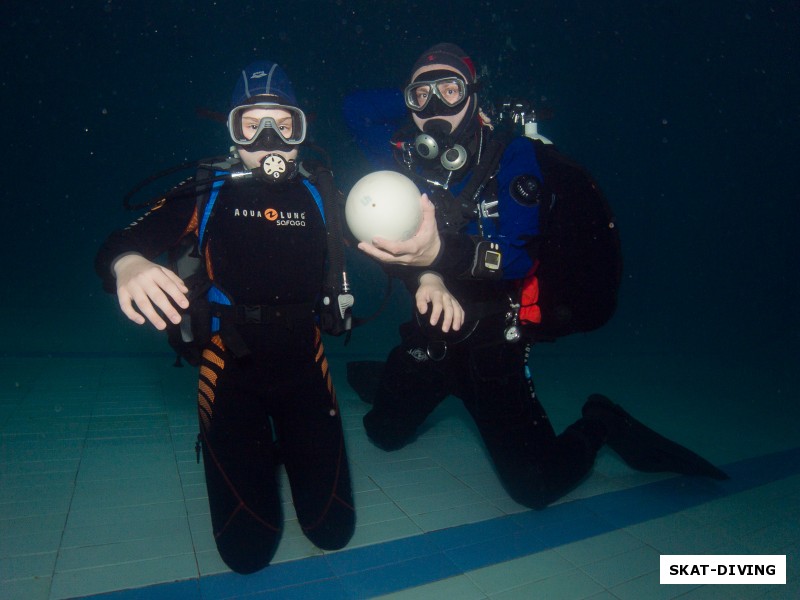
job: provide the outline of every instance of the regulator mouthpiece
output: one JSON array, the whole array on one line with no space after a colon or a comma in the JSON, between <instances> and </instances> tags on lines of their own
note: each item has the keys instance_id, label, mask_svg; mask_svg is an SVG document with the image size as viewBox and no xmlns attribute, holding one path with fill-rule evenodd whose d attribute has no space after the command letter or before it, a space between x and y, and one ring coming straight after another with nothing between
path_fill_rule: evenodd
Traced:
<instances>
[{"instance_id":1,"label":"regulator mouthpiece","mask_svg":"<svg viewBox=\"0 0 800 600\"><path fill-rule=\"evenodd\" d=\"M269 153L262 159L260 171L255 171L268 181L277 183L285 181L292 178L295 172L296 164L294 160L288 160L281 155L274 153Z\"/></svg>"}]
</instances>

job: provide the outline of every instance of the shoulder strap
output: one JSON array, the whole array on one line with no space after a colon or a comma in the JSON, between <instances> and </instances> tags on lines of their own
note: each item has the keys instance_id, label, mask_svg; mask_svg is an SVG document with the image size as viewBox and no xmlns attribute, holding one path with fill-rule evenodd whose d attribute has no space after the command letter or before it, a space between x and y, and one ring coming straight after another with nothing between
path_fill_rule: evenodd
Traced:
<instances>
[{"instance_id":1,"label":"shoulder strap","mask_svg":"<svg viewBox=\"0 0 800 600\"><path fill-rule=\"evenodd\" d=\"M213 214L219 192L225 180L218 180L213 183L211 188L210 193L205 193L198 197L198 247L203 249L205 234L209 220ZM215 171L215 176L223 174L225 172L219 171Z\"/></svg>"},{"instance_id":2,"label":"shoulder strap","mask_svg":"<svg viewBox=\"0 0 800 600\"><path fill-rule=\"evenodd\" d=\"M303 182L314 198L319 208L326 226L328 251L329 268L326 277L326 287L333 289L339 289L342 283L341 278L345 276L344 239L339 210L338 200L340 193L336 187L330 170L318 164L311 164L311 169L304 178Z\"/></svg>"},{"instance_id":3,"label":"shoulder strap","mask_svg":"<svg viewBox=\"0 0 800 600\"><path fill-rule=\"evenodd\" d=\"M302 181L305 186L311 193L320 212L324 222L327 228L326 213L323 200L321 195L319 191L308 179L304 178Z\"/></svg>"},{"instance_id":4,"label":"shoulder strap","mask_svg":"<svg viewBox=\"0 0 800 600\"><path fill-rule=\"evenodd\" d=\"M311 193L320 209L327 230L327 244L328 266L325 277L324 287L323 308L328 314L320 314L323 329L332 334L349 333L352 327L352 319L351 308L354 302L347 279L344 238L341 220L340 206L343 196L334 183L332 171L318 163L312 163L300 166L304 178L303 183Z\"/></svg>"},{"instance_id":5,"label":"shoulder strap","mask_svg":"<svg viewBox=\"0 0 800 600\"><path fill-rule=\"evenodd\" d=\"M478 197L485 186L489 179L496 171L504 151L510 140L510 135L506 132L500 132L491 136L489 140L482 160L476 165L469 181L458 195L457 199L463 208L467 208L471 211L474 207Z\"/></svg>"},{"instance_id":6,"label":"shoulder strap","mask_svg":"<svg viewBox=\"0 0 800 600\"><path fill-rule=\"evenodd\" d=\"M217 197L222 186L226 180L226 176L230 174L233 166L239 162L235 157L229 157L225 160L213 163L201 164L196 175L196 179L202 190L197 196L198 232L198 249L202 250L205 239L205 234L210 220L214 213ZM211 186L203 185L203 180L213 179Z\"/></svg>"}]
</instances>

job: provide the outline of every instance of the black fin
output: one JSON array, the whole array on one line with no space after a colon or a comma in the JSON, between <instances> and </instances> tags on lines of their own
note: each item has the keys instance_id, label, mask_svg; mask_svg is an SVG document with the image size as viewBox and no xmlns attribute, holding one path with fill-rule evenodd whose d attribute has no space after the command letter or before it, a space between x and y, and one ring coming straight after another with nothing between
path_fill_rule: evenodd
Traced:
<instances>
[{"instance_id":1,"label":"black fin","mask_svg":"<svg viewBox=\"0 0 800 600\"><path fill-rule=\"evenodd\" d=\"M384 369L385 363L381 361L355 361L347 363L347 378L348 382L355 392L360 396L361 400L367 403L372 404L377 393Z\"/></svg>"},{"instance_id":2,"label":"black fin","mask_svg":"<svg viewBox=\"0 0 800 600\"><path fill-rule=\"evenodd\" d=\"M703 476L719 480L729 479L728 475L694 452L662 436L644 425L606 397L599 394L591 394L582 410L584 418L600 420L607 428L607 437L606 442L628 465L637 470L648 472L672 472L690 475Z\"/></svg>"}]
</instances>

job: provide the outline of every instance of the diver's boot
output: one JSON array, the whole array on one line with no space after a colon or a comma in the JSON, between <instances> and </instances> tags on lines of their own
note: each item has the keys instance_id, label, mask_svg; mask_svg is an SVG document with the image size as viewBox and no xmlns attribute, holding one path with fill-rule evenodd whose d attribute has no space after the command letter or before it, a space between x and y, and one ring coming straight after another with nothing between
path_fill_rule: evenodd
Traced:
<instances>
[{"instance_id":1,"label":"diver's boot","mask_svg":"<svg viewBox=\"0 0 800 600\"><path fill-rule=\"evenodd\" d=\"M605 425L607 432L606 444L612 449L631 467L637 470L648 472L671 472L708 477L720 480L730 479L728 475L695 453L653 431L635 419L619 406L603 395L591 394L581 412L586 419L597 419Z\"/></svg>"},{"instance_id":2,"label":"diver's boot","mask_svg":"<svg viewBox=\"0 0 800 600\"><path fill-rule=\"evenodd\" d=\"M352 361L347 363L347 380L350 385L363 401L372 405L377 394L384 370L385 363L381 361Z\"/></svg>"}]
</instances>

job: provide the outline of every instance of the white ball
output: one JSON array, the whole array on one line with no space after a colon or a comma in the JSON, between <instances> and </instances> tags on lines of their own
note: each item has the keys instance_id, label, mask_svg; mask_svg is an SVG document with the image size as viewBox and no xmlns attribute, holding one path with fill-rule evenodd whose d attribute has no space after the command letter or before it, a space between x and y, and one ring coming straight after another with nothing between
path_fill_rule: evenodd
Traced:
<instances>
[{"instance_id":1,"label":"white ball","mask_svg":"<svg viewBox=\"0 0 800 600\"><path fill-rule=\"evenodd\" d=\"M391 241L402 241L411 238L418 229L423 215L419 204L420 192L412 180L397 172L385 170L371 173L361 178L353 187L348 195L345 208L346 221L351 232L360 241L371 242L374 237L381 237Z\"/></svg>"}]
</instances>

